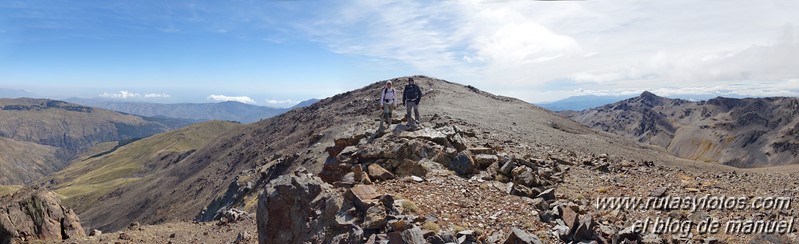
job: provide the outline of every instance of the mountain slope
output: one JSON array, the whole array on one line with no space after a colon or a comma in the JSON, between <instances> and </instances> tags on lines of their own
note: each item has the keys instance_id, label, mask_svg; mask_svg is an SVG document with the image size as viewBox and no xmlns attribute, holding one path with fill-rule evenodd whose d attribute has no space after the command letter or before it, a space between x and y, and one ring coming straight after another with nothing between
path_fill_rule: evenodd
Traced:
<instances>
[{"instance_id":1,"label":"mountain slope","mask_svg":"<svg viewBox=\"0 0 799 244\"><path fill-rule=\"evenodd\" d=\"M4 148L5 153L0 162L0 167L8 177L0 177L0 184L18 184L29 183L33 180L61 168L75 156L101 142L118 141L145 137L186 125L184 121L176 120L147 118L53 100L21 98L23 99L0 99L0 137L8 139L2 142L9 146Z\"/></svg>"},{"instance_id":2,"label":"mountain slope","mask_svg":"<svg viewBox=\"0 0 799 244\"><path fill-rule=\"evenodd\" d=\"M84 221L103 217L108 212L99 212L85 211L97 207L98 203L117 194L123 194L117 190L126 185L133 184L150 176L187 157L222 134L241 125L237 123L218 121L210 121L159 134L143 139L94 155L82 158L72 163L66 168L46 178L46 185L64 198L64 203L69 206L74 206Z\"/></svg>"},{"instance_id":3,"label":"mountain slope","mask_svg":"<svg viewBox=\"0 0 799 244\"><path fill-rule=\"evenodd\" d=\"M30 142L22 142L0 137L0 168L3 168L0 172L0 185L13 184L19 184L27 182L31 182L46 174L54 172L58 169L59 164L53 164L58 160L56 156L58 149L54 147L42 145Z\"/></svg>"},{"instance_id":4,"label":"mountain slope","mask_svg":"<svg viewBox=\"0 0 799 244\"><path fill-rule=\"evenodd\" d=\"M237 126L186 157L176 161L156 161L154 167L160 169L133 181L107 189L111 193L100 198L82 199L96 203L89 206L69 206L80 210L84 225L109 230L119 229L134 221L145 223L160 223L177 220L212 219L219 210L232 206L253 210L257 192L253 191L276 177L301 166L317 174L328 157L326 150L340 134L350 134L359 129L372 130L378 128L375 119L379 117L378 100L375 96L384 83L380 81L362 88L324 99L306 108L296 109L275 117L252 124ZM548 153L559 151L583 154L601 154L606 153L633 160L655 160L661 162L677 163L682 162L659 151L647 149L620 137L597 133L565 118L520 100L493 95L471 87L423 76L413 77L425 92L420 107L423 122L429 127L439 123L455 125L498 147L524 148L538 153L537 157L546 158ZM65 179L60 185L70 185L71 180ZM485 145L468 145L472 147Z\"/></svg>"},{"instance_id":5,"label":"mountain slope","mask_svg":"<svg viewBox=\"0 0 799 244\"><path fill-rule=\"evenodd\" d=\"M190 103L168 104L137 102L119 102L102 100L84 99L70 99L68 101L80 104L133 114L153 117L153 116L174 118L189 119L199 121L218 120L237 121L243 123L251 123L283 113L290 109L287 109L253 105L236 102L204 103ZM303 105L307 106L305 102Z\"/></svg>"},{"instance_id":6,"label":"mountain slope","mask_svg":"<svg viewBox=\"0 0 799 244\"><path fill-rule=\"evenodd\" d=\"M710 162L717 162L738 167L755 167L781 165L798 163L799 145L799 98L752 98L740 99L719 97L707 101L693 102L684 100L663 98L646 91L638 97L584 111L564 114L578 122L590 127L661 147L678 156L689 159Z\"/></svg>"}]
</instances>

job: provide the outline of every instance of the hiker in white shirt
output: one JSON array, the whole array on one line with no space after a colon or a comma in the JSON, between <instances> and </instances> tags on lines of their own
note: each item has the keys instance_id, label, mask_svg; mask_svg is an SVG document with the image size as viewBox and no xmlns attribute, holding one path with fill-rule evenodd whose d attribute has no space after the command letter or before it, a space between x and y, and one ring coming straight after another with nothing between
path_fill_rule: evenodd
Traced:
<instances>
[{"instance_id":1,"label":"hiker in white shirt","mask_svg":"<svg viewBox=\"0 0 799 244\"><path fill-rule=\"evenodd\" d=\"M384 120L390 128L392 121L392 114L395 107L397 103L396 90L392 86L392 82L387 80L385 87L381 91L381 95L380 104L383 111L380 124L380 128L382 131Z\"/></svg>"}]
</instances>

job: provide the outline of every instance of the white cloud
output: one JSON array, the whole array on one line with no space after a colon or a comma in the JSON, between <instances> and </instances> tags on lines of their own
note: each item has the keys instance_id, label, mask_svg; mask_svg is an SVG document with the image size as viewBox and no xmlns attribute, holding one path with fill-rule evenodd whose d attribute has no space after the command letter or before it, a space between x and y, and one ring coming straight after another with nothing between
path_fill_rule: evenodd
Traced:
<instances>
[{"instance_id":1,"label":"white cloud","mask_svg":"<svg viewBox=\"0 0 799 244\"><path fill-rule=\"evenodd\" d=\"M215 95L209 95L208 100L217 101L219 102L230 101L238 102L248 104L256 104L255 100L249 97L245 96L235 96Z\"/></svg>"},{"instance_id":2,"label":"white cloud","mask_svg":"<svg viewBox=\"0 0 799 244\"><path fill-rule=\"evenodd\" d=\"M146 98L168 98L171 96L165 93L148 93L143 95Z\"/></svg>"},{"instance_id":3,"label":"white cloud","mask_svg":"<svg viewBox=\"0 0 799 244\"><path fill-rule=\"evenodd\" d=\"M269 99L265 101L267 102L265 103L272 105L295 105L300 103L302 101L295 101L290 99L282 100Z\"/></svg>"},{"instance_id":4,"label":"white cloud","mask_svg":"<svg viewBox=\"0 0 799 244\"><path fill-rule=\"evenodd\" d=\"M142 98L168 98L171 96L165 93L147 93L142 95L142 94L136 92L126 91L123 90L116 93L111 93L105 92L99 95L100 97L118 99Z\"/></svg>"},{"instance_id":5,"label":"white cloud","mask_svg":"<svg viewBox=\"0 0 799 244\"><path fill-rule=\"evenodd\" d=\"M385 1L351 0L337 9L320 11L319 17L301 28L335 52L387 61L392 66L408 64L420 73L472 84L497 93L514 95L532 102L570 94L579 87L589 90L630 91L663 89L675 91L708 90L719 92L727 90L763 94L783 95L782 83L799 75L799 36L789 27L791 23L799 24L798 1L778 0L761 4L742 0L697 2L686 0L664 1L627 0L611 1L546 2L538 1ZM752 84L738 90L736 83ZM782 32L784 37L776 38Z\"/></svg>"}]
</instances>

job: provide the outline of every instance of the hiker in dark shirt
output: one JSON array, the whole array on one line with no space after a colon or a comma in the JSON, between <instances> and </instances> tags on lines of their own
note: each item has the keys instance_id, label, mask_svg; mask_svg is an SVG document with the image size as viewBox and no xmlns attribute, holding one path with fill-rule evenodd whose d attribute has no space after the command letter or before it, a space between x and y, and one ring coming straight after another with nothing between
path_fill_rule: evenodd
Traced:
<instances>
[{"instance_id":1,"label":"hiker in dark shirt","mask_svg":"<svg viewBox=\"0 0 799 244\"><path fill-rule=\"evenodd\" d=\"M403 103L406 107L406 119L410 128L416 128L420 118L418 109L418 105L422 96L422 92L418 85L417 86L412 78L408 78L408 85L405 86L403 94ZM415 118L411 116L415 114Z\"/></svg>"}]
</instances>

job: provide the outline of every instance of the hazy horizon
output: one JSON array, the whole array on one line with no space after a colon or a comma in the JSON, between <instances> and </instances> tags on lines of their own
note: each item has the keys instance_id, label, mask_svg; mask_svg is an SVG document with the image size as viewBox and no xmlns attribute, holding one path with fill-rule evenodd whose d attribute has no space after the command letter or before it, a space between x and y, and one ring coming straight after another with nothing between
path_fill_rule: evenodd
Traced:
<instances>
[{"instance_id":1,"label":"hazy horizon","mask_svg":"<svg viewBox=\"0 0 799 244\"><path fill-rule=\"evenodd\" d=\"M647 90L662 96L799 96L799 39L794 23L799 23L799 1L780 0L764 3L745 1L702 2L688 1L562 1L381 1L353 0L332 2L308 0L302 1L225 2L167 1L83 1L76 3L41 1L5 1L0 7L0 88L21 90L45 98L64 99L74 97L162 103L195 103L227 101L286 108L309 98L324 98L378 81L402 76L425 75L474 86L492 93L515 97L533 103L545 103L582 95L632 95Z\"/></svg>"}]
</instances>

